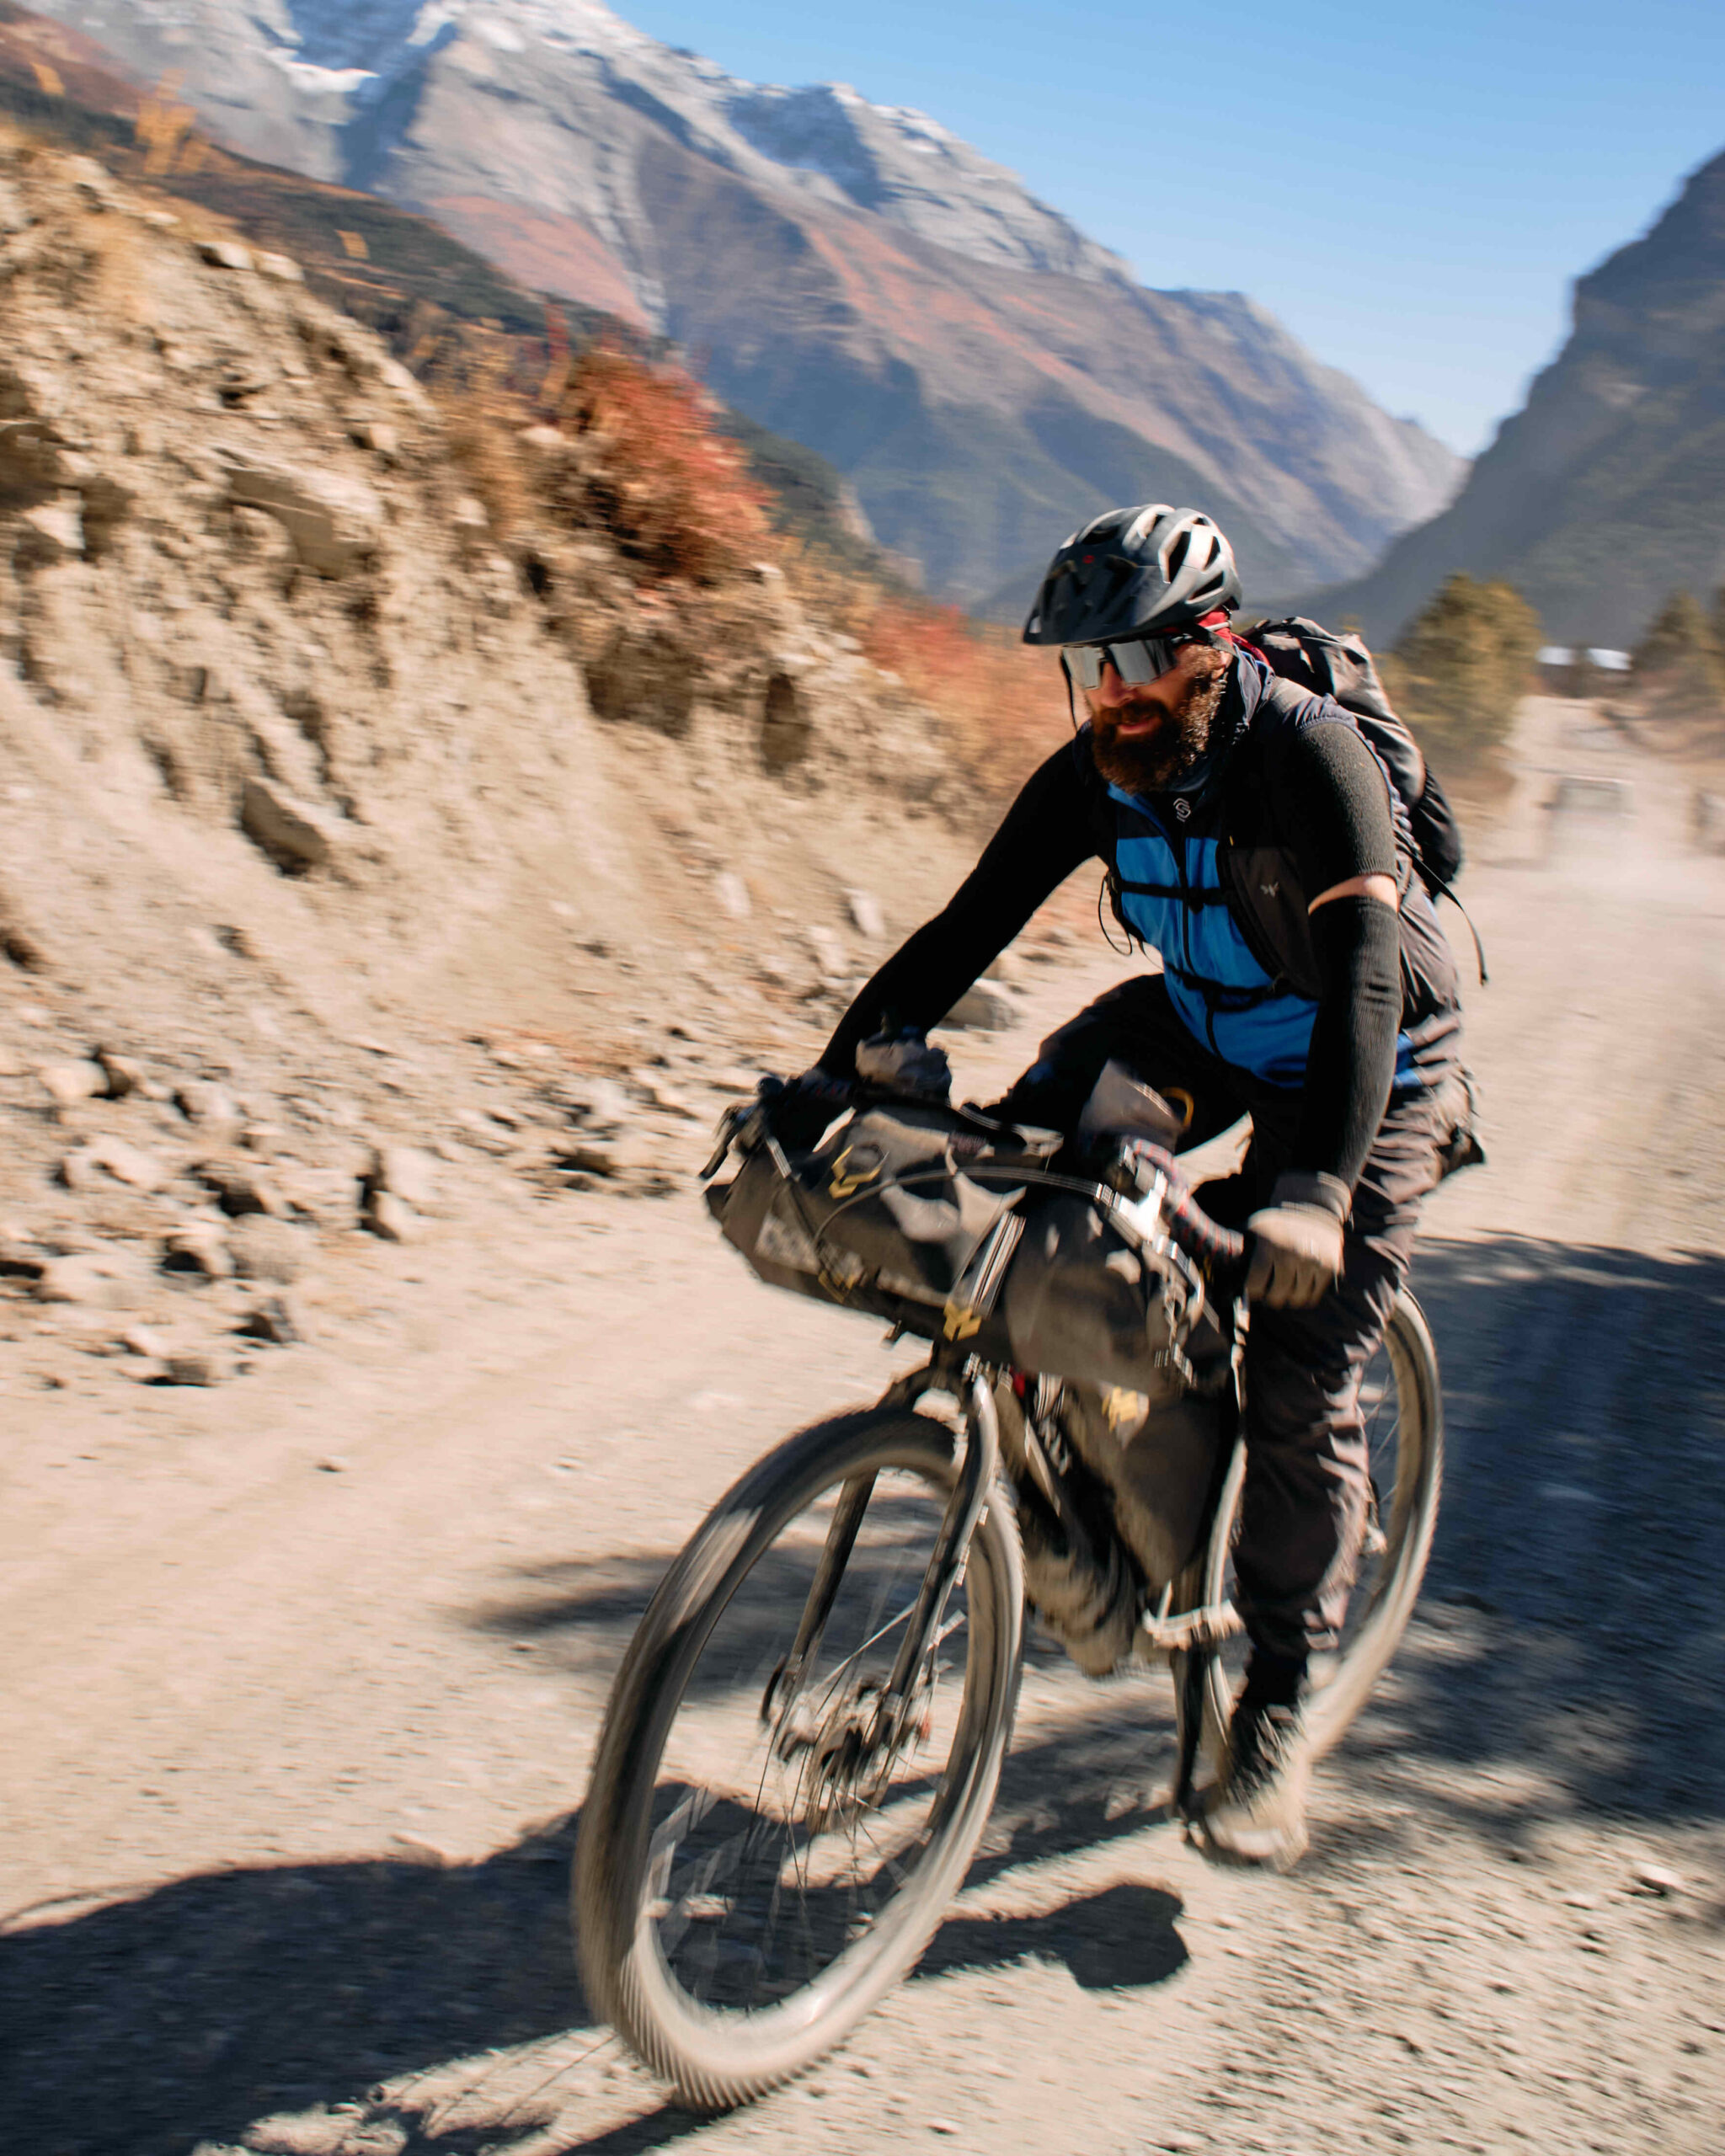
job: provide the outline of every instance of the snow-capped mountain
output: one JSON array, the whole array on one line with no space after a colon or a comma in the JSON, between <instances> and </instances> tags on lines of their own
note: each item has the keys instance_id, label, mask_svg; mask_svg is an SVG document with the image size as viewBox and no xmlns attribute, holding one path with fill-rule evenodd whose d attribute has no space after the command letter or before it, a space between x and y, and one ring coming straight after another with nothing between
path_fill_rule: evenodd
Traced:
<instances>
[{"instance_id":1,"label":"snow-capped mountain","mask_svg":"<svg viewBox=\"0 0 1725 2156\"><path fill-rule=\"evenodd\" d=\"M211 132L252 156L375 191L430 214L525 281L669 333L689 350L718 392L750 415L820 450L848 475L883 541L923 562L932 589L975 603L1019 575L1085 514L1153 492L1199 500L1227 518L1260 592L1359 572L1396 533L1440 509L1461 478L1460 461L1414 425L1387 417L1345 376L1320 366L1267 315L1236 294L1155 293L1017 179L920 112L873 104L846 86L761 87L644 35L595 0L36 0L147 79L169 78Z\"/></svg>"}]
</instances>

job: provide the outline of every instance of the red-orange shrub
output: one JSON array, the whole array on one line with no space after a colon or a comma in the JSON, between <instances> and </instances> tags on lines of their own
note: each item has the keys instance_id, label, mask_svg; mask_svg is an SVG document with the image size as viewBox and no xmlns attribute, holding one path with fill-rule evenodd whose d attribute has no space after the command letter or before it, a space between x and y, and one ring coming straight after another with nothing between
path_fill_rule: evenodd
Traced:
<instances>
[{"instance_id":1,"label":"red-orange shrub","mask_svg":"<svg viewBox=\"0 0 1725 2156\"><path fill-rule=\"evenodd\" d=\"M1011 630L972 621L956 609L884 597L858 628L864 652L873 664L901 675L910 688L956 725L985 782L1003 791L1014 787L1055 747L1068 727L1064 686L1055 654L1026 648Z\"/></svg>"},{"instance_id":2,"label":"red-orange shrub","mask_svg":"<svg viewBox=\"0 0 1725 2156\"><path fill-rule=\"evenodd\" d=\"M559 417L569 431L585 437L599 453L591 488L595 507L625 554L654 576L712 583L747 562L775 553L766 491L750 477L743 451L713 428L710 400L689 375L669 365L651 365L602 342L589 349L575 365L560 403Z\"/></svg>"}]
</instances>

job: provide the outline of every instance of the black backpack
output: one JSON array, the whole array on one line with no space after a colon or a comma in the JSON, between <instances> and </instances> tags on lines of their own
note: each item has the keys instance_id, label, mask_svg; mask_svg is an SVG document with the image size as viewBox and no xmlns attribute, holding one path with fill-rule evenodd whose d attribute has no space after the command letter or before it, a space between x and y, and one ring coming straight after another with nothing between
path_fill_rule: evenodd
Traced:
<instances>
[{"instance_id":1,"label":"black backpack","mask_svg":"<svg viewBox=\"0 0 1725 2156\"><path fill-rule=\"evenodd\" d=\"M1415 864L1429 891L1454 896L1450 889L1463 864L1463 846L1453 808L1412 734L1390 705L1370 652L1358 636L1337 635L1307 617L1262 622L1244 640L1265 659L1273 672L1313 694L1329 696L1349 712L1384 766L1407 814L1415 845Z\"/></svg>"}]
</instances>

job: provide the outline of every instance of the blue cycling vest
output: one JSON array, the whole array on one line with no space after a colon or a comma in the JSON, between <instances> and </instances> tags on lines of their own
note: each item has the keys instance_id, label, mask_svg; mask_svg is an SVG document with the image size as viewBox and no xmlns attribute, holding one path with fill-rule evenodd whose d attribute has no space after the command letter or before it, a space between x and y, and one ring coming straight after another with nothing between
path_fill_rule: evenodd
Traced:
<instances>
[{"instance_id":1,"label":"blue cycling vest","mask_svg":"<svg viewBox=\"0 0 1725 2156\"><path fill-rule=\"evenodd\" d=\"M1177 1012L1194 1037L1222 1059L1276 1086L1297 1086L1303 1080L1317 1006L1316 1001L1278 985L1251 952L1221 886L1215 835L1191 835L1167 828L1151 803L1110 784L1108 792L1117 806L1114 857L1121 912L1131 932L1162 955L1168 993Z\"/></svg>"},{"instance_id":2,"label":"blue cycling vest","mask_svg":"<svg viewBox=\"0 0 1725 2156\"><path fill-rule=\"evenodd\" d=\"M1187 833L1166 821L1157 807L1111 784L1107 791L1115 807L1114 860L1119 912L1132 934L1161 955L1170 1001L1193 1037L1221 1059L1274 1086L1293 1088L1303 1083L1318 1003L1274 979L1254 955L1231 906L1219 870L1217 835ZM1414 1063L1414 1043L1405 1031L1398 1035L1395 1088L1399 1091L1425 1082Z\"/></svg>"}]
</instances>

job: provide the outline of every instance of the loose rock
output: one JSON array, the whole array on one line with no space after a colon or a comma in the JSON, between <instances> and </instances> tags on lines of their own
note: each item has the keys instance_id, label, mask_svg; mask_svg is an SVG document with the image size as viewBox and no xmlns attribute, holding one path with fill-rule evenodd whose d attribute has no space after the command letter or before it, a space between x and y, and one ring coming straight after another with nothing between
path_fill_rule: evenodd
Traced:
<instances>
[{"instance_id":1,"label":"loose rock","mask_svg":"<svg viewBox=\"0 0 1725 2156\"><path fill-rule=\"evenodd\" d=\"M364 1224L375 1234L385 1240L404 1244L417 1239L422 1225L410 1205L390 1191L373 1190L366 1202Z\"/></svg>"},{"instance_id":2,"label":"loose rock","mask_svg":"<svg viewBox=\"0 0 1725 2156\"><path fill-rule=\"evenodd\" d=\"M865 890L856 889L846 892L846 907L853 926L861 935L872 941L880 940L886 933L884 917L879 900L873 894Z\"/></svg>"},{"instance_id":3,"label":"loose rock","mask_svg":"<svg viewBox=\"0 0 1725 2156\"><path fill-rule=\"evenodd\" d=\"M104 1095L108 1091L108 1075L101 1063L81 1059L41 1065L36 1070L39 1080L56 1107L62 1109L74 1107L84 1102Z\"/></svg>"},{"instance_id":4,"label":"loose rock","mask_svg":"<svg viewBox=\"0 0 1725 2156\"><path fill-rule=\"evenodd\" d=\"M302 1277L314 1250L314 1239L307 1230L268 1214L253 1214L237 1219L228 1231L227 1241L236 1273L243 1279L286 1285Z\"/></svg>"},{"instance_id":5,"label":"loose rock","mask_svg":"<svg viewBox=\"0 0 1725 2156\"><path fill-rule=\"evenodd\" d=\"M172 1270L200 1272L211 1279L226 1279L232 1275L233 1263L224 1226L213 1220L194 1219L170 1230L164 1239L167 1267Z\"/></svg>"},{"instance_id":6,"label":"loose rock","mask_svg":"<svg viewBox=\"0 0 1725 2156\"><path fill-rule=\"evenodd\" d=\"M174 1102L189 1121L208 1131L236 1132L243 1120L242 1109L232 1093L223 1086L211 1081L188 1081L178 1086L174 1094Z\"/></svg>"},{"instance_id":7,"label":"loose rock","mask_svg":"<svg viewBox=\"0 0 1725 2156\"><path fill-rule=\"evenodd\" d=\"M60 1164L60 1177L67 1187L84 1193L99 1187L103 1176L142 1192L156 1191L169 1180L170 1170L158 1156L112 1136L100 1136L65 1157Z\"/></svg>"},{"instance_id":8,"label":"loose rock","mask_svg":"<svg viewBox=\"0 0 1725 2156\"><path fill-rule=\"evenodd\" d=\"M78 1253L50 1259L45 1262L34 1288L37 1299L46 1303L80 1304L121 1309L142 1299L149 1287L148 1272L142 1258L130 1251L115 1250Z\"/></svg>"},{"instance_id":9,"label":"loose rock","mask_svg":"<svg viewBox=\"0 0 1725 2156\"><path fill-rule=\"evenodd\" d=\"M106 1076L106 1093L109 1098L119 1099L147 1091L148 1081L143 1066L134 1059L102 1047L96 1050L96 1059Z\"/></svg>"},{"instance_id":10,"label":"loose rock","mask_svg":"<svg viewBox=\"0 0 1725 2156\"><path fill-rule=\"evenodd\" d=\"M733 872L722 872L715 879L714 891L722 909L729 918L739 921L747 920L750 916L752 907L749 892L742 878Z\"/></svg>"},{"instance_id":11,"label":"loose rock","mask_svg":"<svg viewBox=\"0 0 1725 2156\"><path fill-rule=\"evenodd\" d=\"M382 504L369 485L348 475L258 462L234 454L227 462L229 497L233 502L265 510L278 520L288 533L300 561L322 576L338 579L364 566L380 545L384 523Z\"/></svg>"},{"instance_id":12,"label":"loose rock","mask_svg":"<svg viewBox=\"0 0 1725 2156\"><path fill-rule=\"evenodd\" d=\"M438 1164L431 1154L409 1145L389 1145L376 1148L368 1180L371 1188L393 1195L417 1210L428 1210L436 1203L438 1187Z\"/></svg>"},{"instance_id":13,"label":"loose rock","mask_svg":"<svg viewBox=\"0 0 1725 2156\"><path fill-rule=\"evenodd\" d=\"M266 1171L251 1166L222 1162L209 1162L199 1169L200 1179L214 1193L224 1214L237 1219L257 1214L285 1219L290 1209L286 1200Z\"/></svg>"},{"instance_id":14,"label":"loose rock","mask_svg":"<svg viewBox=\"0 0 1725 2156\"><path fill-rule=\"evenodd\" d=\"M281 865L297 871L321 866L332 859L337 843L335 819L260 777L248 777L241 794L240 826L259 847Z\"/></svg>"},{"instance_id":15,"label":"loose rock","mask_svg":"<svg viewBox=\"0 0 1725 2156\"><path fill-rule=\"evenodd\" d=\"M1003 990L980 982L964 994L939 1022L945 1028L985 1031L1003 1030L1017 1022L1017 1007Z\"/></svg>"},{"instance_id":16,"label":"loose rock","mask_svg":"<svg viewBox=\"0 0 1725 2156\"><path fill-rule=\"evenodd\" d=\"M201 259L209 265L238 273L250 272L254 267L254 255L248 248L236 242L226 240L200 242L198 251Z\"/></svg>"},{"instance_id":17,"label":"loose rock","mask_svg":"<svg viewBox=\"0 0 1725 2156\"><path fill-rule=\"evenodd\" d=\"M580 1138L563 1146L558 1158L569 1169L603 1177L620 1176L653 1166L661 1147L641 1132L627 1132L612 1138Z\"/></svg>"},{"instance_id":18,"label":"loose rock","mask_svg":"<svg viewBox=\"0 0 1725 2156\"><path fill-rule=\"evenodd\" d=\"M163 1374L168 1384L199 1387L213 1387L227 1380L238 1373L232 1358L213 1348L187 1348L173 1350L165 1359Z\"/></svg>"},{"instance_id":19,"label":"loose rock","mask_svg":"<svg viewBox=\"0 0 1725 2156\"><path fill-rule=\"evenodd\" d=\"M243 1336L282 1347L297 1343L304 1336L297 1306L284 1295L264 1296L243 1315L236 1330Z\"/></svg>"}]
</instances>

